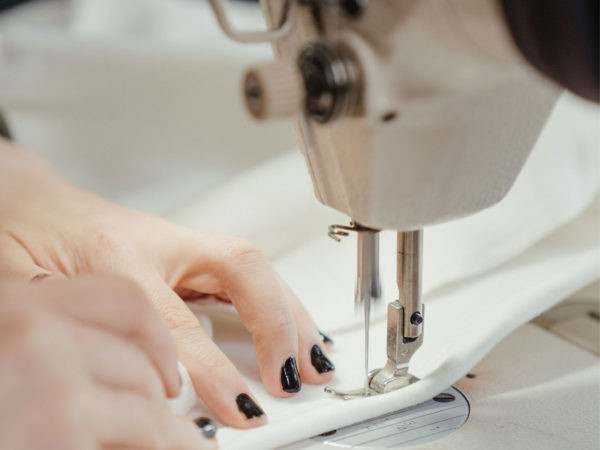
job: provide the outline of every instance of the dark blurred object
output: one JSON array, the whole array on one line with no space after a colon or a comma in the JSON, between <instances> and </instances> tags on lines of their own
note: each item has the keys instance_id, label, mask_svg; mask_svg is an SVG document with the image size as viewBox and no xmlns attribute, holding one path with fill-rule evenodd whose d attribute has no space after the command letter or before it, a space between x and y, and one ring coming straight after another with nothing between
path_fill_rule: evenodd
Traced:
<instances>
[{"instance_id":1,"label":"dark blurred object","mask_svg":"<svg viewBox=\"0 0 600 450\"><path fill-rule=\"evenodd\" d=\"M204 436L205 437L211 439L215 437L217 429L212 420L206 417L200 417L194 420L194 421Z\"/></svg>"},{"instance_id":2,"label":"dark blurred object","mask_svg":"<svg viewBox=\"0 0 600 450\"><path fill-rule=\"evenodd\" d=\"M6 139L10 139L12 138L8 125L3 116L1 112L0 113L0 136L6 138Z\"/></svg>"},{"instance_id":3,"label":"dark blurred object","mask_svg":"<svg viewBox=\"0 0 600 450\"><path fill-rule=\"evenodd\" d=\"M0 0L0 12L11 7L24 3L26 3L31 1L33 0Z\"/></svg>"},{"instance_id":4,"label":"dark blurred object","mask_svg":"<svg viewBox=\"0 0 600 450\"><path fill-rule=\"evenodd\" d=\"M528 61L544 74L576 94L594 102L599 102L599 85L600 81L599 58L599 0L501 0L509 27L516 43Z\"/></svg>"}]
</instances>

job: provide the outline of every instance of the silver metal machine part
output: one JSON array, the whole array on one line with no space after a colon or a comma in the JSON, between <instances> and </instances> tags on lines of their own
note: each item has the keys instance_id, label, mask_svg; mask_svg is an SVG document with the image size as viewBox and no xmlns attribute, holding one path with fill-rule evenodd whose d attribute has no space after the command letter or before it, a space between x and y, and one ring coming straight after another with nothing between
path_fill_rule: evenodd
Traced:
<instances>
[{"instance_id":1,"label":"silver metal machine part","mask_svg":"<svg viewBox=\"0 0 600 450\"><path fill-rule=\"evenodd\" d=\"M355 306L358 307L364 303L379 299L381 295L381 289L379 273L379 232L371 229L366 229L357 233L357 275L355 297Z\"/></svg>"},{"instance_id":2,"label":"silver metal machine part","mask_svg":"<svg viewBox=\"0 0 600 450\"><path fill-rule=\"evenodd\" d=\"M423 335L424 310L421 299L422 241L423 230L406 232L399 232L397 239L397 280L400 300L388 304L387 333L387 353L388 361L383 368L375 370L371 376L369 386L371 390L377 393L386 393L404 387L418 379L408 373L409 362L415 352L422 345Z\"/></svg>"},{"instance_id":3,"label":"silver metal machine part","mask_svg":"<svg viewBox=\"0 0 600 450\"><path fill-rule=\"evenodd\" d=\"M358 236L357 251L357 277L355 305L364 305L365 348L365 388L346 391L336 390L328 386L324 392L345 399L349 399L385 393L401 388L415 382L417 378L408 373L408 368L410 360L423 341L424 308L421 301L421 281L423 242L423 230L399 232L397 236L397 281L400 299L388 304L387 331L387 353L388 361L384 367L369 372L368 350L369 346L370 311L371 302L380 295L379 274L379 241L377 231L354 224L350 226L335 225L329 226L329 236L339 241L339 236L348 235L348 231L356 231Z\"/></svg>"},{"instance_id":4,"label":"silver metal machine part","mask_svg":"<svg viewBox=\"0 0 600 450\"><path fill-rule=\"evenodd\" d=\"M311 448L310 441L324 445L345 448L400 448L434 441L452 433L464 425L470 414L470 405L465 396L456 387L450 387L432 399L409 408L370 419L366 421L321 434L301 443L302 448L306 447Z\"/></svg>"},{"instance_id":5,"label":"silver metal machine part","mask_svg":"<svg viewBox=\"0 0 600 450\"><path fill-rule=\"evenodd\" d=\"M381 294L381 289L379 275L379 231L362 231L357 234L357 276L355 292L355 307L363 306L364 310L364 363L365 381L364 390L366 396L369 392L369 353L370 319L371 304L379 298Z\"/></svg>"},{"instance_id":6,"label":"silver metal machine part","mask_svg":"<svg viewBox=\"0 0 600 450\"><path fill-rule=\"evenodd\" d=\"M372 394L369 387L370 380L369 367L369 339L371 303L378 300L381 295L381 287L379 273L379 230L372 229L361 225L355 222L351 222L350 226L340 225L330 225L328 236L339 242L341 236L347 236L351 230L357 233L357 272L355 292L355 306L358 310L362 305L364 314L364 360L365 382L363 389L348 391L337 391L329 387L324 388L326 392L346 399L358 396L367 396Z\"/></svg>"},{"instance_id":7,"label":"silver metal machine part","mask_svg":"<svg viewBox=\"0 0 600 450\"><path fill-rule=\"evenodd\" d=\"M419 337L422 333L423 314L421 300L422 256L423 234L422 230L406 232L399 232L397 238L397 281L400 297L399 303L404 307L404 330L403 337L406 339Z\"/></svg>"}]
</instances>

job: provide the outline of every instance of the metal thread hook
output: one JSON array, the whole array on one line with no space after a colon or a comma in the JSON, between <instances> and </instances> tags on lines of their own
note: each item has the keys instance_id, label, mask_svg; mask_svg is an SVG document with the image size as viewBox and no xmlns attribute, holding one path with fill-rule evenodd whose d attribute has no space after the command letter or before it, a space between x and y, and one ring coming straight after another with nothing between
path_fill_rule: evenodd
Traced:
<instances>
[{"instance_id":1,"label":"metal thread hook","mask_svg":"<svg viewBox=\"0 0 600 450\"><path fill-rule=\"evenodd\" d=\"M262 31L240 31L235 29L229 20L226 10L227 0L208 0L211 6L221 29L230 39L242 43L252 43L269 42L283 38L289 34L296 19L298 6L296 0L287 0L282 12L282 16L277 27L269 30Z\"/></svg>"},{"instance_id":2,"label":"metal thread hook","mask_svg":"<svg viewBox=\"0 0 600 450\"><path fill-rule=\"evenodd\" d=\"M364 226L352 221L349 225L345 225L335 224L329 225L328 230L328 236L334 240L340 243L342 237L349 236L349 232L378 232L381 230L371 228Z\"/></svg>"}]
</instances>

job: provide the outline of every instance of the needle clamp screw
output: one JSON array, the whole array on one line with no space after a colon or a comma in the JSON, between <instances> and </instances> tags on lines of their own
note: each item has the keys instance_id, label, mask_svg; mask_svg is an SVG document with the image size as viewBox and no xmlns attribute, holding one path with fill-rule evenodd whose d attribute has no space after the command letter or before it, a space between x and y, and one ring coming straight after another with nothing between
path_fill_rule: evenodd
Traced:
<instances>
[{"instance_id":1,"label":"needle clamp screw","mask_svg":"<svg viewBox=\"0 0 600 450\"><path fill-rule=\"evenodd\" d=\"M423 322L423 317L421 313L420 312L416 312L414 313L413 313L410 319L410 323L415 326L418 326L422 324Z\"/></svg>"}]
</instances>

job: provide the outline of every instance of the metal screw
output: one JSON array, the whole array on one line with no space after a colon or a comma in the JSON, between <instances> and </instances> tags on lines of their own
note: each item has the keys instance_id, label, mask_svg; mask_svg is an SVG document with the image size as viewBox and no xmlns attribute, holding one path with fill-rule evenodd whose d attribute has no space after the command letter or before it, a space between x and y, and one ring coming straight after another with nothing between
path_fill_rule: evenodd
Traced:
<instances>
[{"instance_id":1,"label":"metal screw","mask_svg":"<svg viewBox=\"0 0 600 450\"><path fill-rule=\"evenodd\" d=\"M413 313L410 319L410 323L415 326L418 326L422 324L423 322L423 317L421 313L417 311L418 312Z\"/></svg>"},{"instance_id":2,"label":"metal screw","mask_svg":"<svg viewBox=\"0 0 600 450\"><path fill-rule=\"evenodd\" d=\"M359 17L362 13L367 4L367 0L340 0L339 4L342 10L349 16L354 18Z\"/></svg>"}]
</instances>

